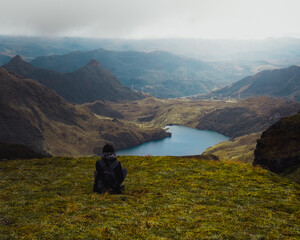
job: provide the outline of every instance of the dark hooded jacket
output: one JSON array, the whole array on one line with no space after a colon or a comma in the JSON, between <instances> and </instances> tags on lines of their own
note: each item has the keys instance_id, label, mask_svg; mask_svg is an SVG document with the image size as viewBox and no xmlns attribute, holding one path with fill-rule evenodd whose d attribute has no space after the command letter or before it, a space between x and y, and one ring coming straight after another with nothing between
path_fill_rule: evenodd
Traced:
<instances>
[{"instance_id":1,"label":"dark hooded jacket","mask_svg":"<svg viewBox=\"0 0 300 240\"><path fill-rule=\"evenodd\" d=\"M118 160L117 159L116 154L113 152L104 152L102 156L102 160L107 164L112 163ZM120 184L124 181L124 177L122 167L120 161L115 169L115 173L118 180ZM101 180L103 181L103 170L99 162L100 161L99 159L96 163L96 168L98 175L97 173L96 181Z\"/></svg>"}]
</instances>

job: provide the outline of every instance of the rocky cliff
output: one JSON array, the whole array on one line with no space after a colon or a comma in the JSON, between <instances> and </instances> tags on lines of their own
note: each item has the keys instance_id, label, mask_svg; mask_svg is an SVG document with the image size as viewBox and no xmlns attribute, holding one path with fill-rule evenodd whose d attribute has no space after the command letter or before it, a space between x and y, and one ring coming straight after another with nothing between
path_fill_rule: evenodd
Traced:
<instances>
[{"instance_id":1,"label":"rocky cliff","mask_svg":"<svg viewBox=\"0 0 300 240\"><path fill-rule=\"evenodd\" d=\"M254 166L259 165L272 171L278 173L284 172L289 169L292 171L296 170L300 163L300 113L282 119L264 131L261 137L257 142L257 145L254 153L255 157L253 164Z\"/></svg>"}]
</instances>

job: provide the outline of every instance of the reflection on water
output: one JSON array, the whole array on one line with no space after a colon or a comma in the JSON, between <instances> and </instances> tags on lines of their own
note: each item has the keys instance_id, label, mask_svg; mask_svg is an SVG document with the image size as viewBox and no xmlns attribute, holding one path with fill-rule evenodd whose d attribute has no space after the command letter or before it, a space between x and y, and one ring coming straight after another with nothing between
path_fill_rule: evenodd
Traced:
<instances>
[{"instance_id":1,"label":"reflection on water","mask_svg":"<svg viewBox=\"0 0 300 240\"><path fill-rule=\"evenodd\" d=\"M147 142L143 144L133 147L117 151L117 155L131 155L142 156L146 155L159 156L164 156L168 155L173 156L196 155L200 154L207 148L221 142L229 139L228 137L216 132L203 130L199 130L177 125L172 126L166 126L170 129L167 131L172 133L171 137L160 140Z\"/></svg>"}]
</instances>

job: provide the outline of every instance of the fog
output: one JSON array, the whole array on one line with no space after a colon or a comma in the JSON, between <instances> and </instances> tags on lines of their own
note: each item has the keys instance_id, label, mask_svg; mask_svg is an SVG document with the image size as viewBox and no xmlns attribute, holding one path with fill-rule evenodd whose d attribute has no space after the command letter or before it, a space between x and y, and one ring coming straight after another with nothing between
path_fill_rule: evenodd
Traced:
<instances>
[{"instance_id":1,"label":"fog","mask_svg":"<svg viewBox=\"0 0 300 240\"><path fill-rule=\"evenodd\" d=\"M225 38L238 39L258 39L270 37L300 37L300 30L299 26L300 18L298 11L300 7L300 0L189 0L105 0L78 0L74 1L70 0L11 0L1 2L0 29L0 35L21 35L54 37L59 36L71 36L105 38L141 39L150 38L202 38L221 39Z\"/></svg>"}]
</instances>

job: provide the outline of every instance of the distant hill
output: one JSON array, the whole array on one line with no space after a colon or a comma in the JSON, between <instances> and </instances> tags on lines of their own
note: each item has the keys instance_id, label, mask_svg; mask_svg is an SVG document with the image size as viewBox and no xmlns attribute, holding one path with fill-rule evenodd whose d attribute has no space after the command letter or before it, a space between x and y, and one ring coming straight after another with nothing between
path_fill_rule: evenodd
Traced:
<instances>
[{"instance_id":1,"label":"distant hill","mask_svg":"<svg viewBox=\"0 0 300 240\"><path fill-rule=\"evenodd\" d=\"M257 142L257 145L255 151L255 157L253 165L259 165L269 170L277 173L281 173L289 171L289 174L297 170L300 166L300 113L295 114L295 115L282 119L271 126L265 131L263 133L261 137ZM298 180L300 183L300 175L298 171Z\"/></svg>"},{"instance_id":2,"label":"distant hill","mask_svg":"<svg viewBox=\"0 0 300 240\"><path fill-rule=\"evenodd\" d=\"M133 51L125 51L121 52L98 49L97 50L86 52L75 51L68 54L39 57L30 62L36 67L48 69L60 72L72 72L88 63L92 59L96 59L107 69L111 72L125 85L141 91L147 92L156 97L165 98L186 96L208 92L215 87L224 86L233 81L240 79L240 72L234 70L233 65L222 63L211 63L189 58L182 57L161 51L157 51L148 53Z\"/></svg>"},{"instance_id":3,"label":"distant hill","mask_svg":"<svg viewBox=\"0 0 300 240\"><path fill-rule=\"evenodd\" d=\"M230 106L214 110L198 119L198 124L195 128L200 129L213 130L234 138L248 134L263 131L283 117L289 116L298 112L300 108L300 103L295 102L282 99L278 99L267 97L258 97L256 98L251 98L244 100L242 100Z\"/></svg>"},{"instance_id":4,"label":"distant hill","mask_svg":"<svg viewBox=\"0 0 300 240\"><path fill-rule=\"evenodd\" d=\"M0 142L22 144L37 152L42 152L54 155L75 156L90 155L94 153L95 149L101 148L105 142L111 142L119 149L140 144L146 141L158 139L168 136L166 132L158 128L140 128L138 125L111 118L99 116L92 113L85 108L75 105L69 103L53 91L34 80L21 78L19 75L7 72L8 71L0 67Z\"/></svg>"},{"instance_id":5,"label":"distant hill","mask_svg":"<svg viewBox=\"0 0 300 240\"><path fill-rule=\"evenodd\" d=\"M219 99L231 97L232 98L248 98L254 96L263 96L284 97L294 99L300 103L300 66L292 66L284 69L266 70L245 78L221 89L199 97L202 98L212 98Z\"/></svg>"},{"instance_id":6,"label":"distant hill","mask_svg":"<svg viewBox=\"0 0 300 240\"><path fill-rule=\"evenodd\" d=\"M15 56L9 63L3 66L7 70L17 73L27 78L35 79L47 87L55 90L60 96L73 103L78 103L93 102L97 100L107 101L130 100L135 100L144 98L143 94L132 90L122 85L110 72L103 68L99 62L95 60L90 60L87 65L84 66L74 72L68 73L60 73L45 69L40 69L35 67L26 61L22 60L20 56Z\"/></svg>"}]
</instances>

